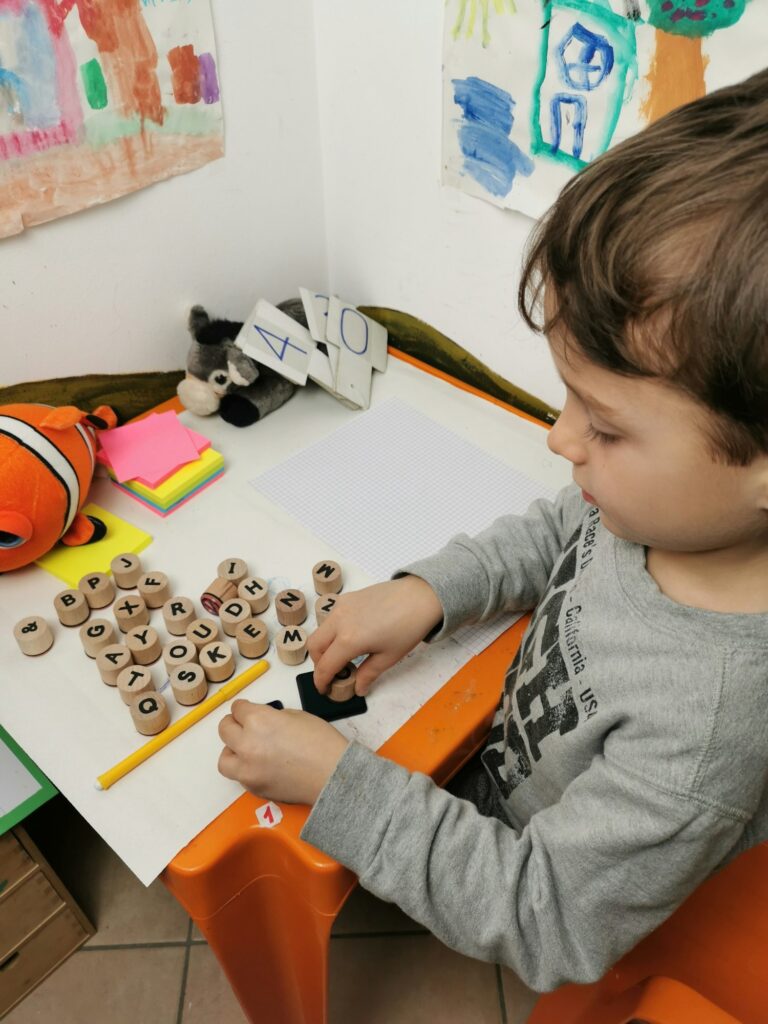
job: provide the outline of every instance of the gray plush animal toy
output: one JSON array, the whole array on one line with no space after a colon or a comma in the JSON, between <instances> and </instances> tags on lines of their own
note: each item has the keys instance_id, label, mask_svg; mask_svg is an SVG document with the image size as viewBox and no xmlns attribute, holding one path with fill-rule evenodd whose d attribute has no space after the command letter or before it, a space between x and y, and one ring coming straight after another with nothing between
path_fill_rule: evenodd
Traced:
<instances>
[{"instance_id":1,"label":"gray plush animal toy","mask_svg":"<svg viewBox=\"0 0 768 1024\"><path fill-rule=\"evenodd\" d=\"M240 427L250 425L283 405L294 393L296 386L278 373L250 358L233 343L244 323L210 317L202 306L194 306L190 311L188 325L193 341L187 359L186 376L177 387L178 395L184 407L197 415L205 416L217 412L227 422ZM306 327L306 317L300 299L291 299L280 303L278 308Z\"/></svg>"}]
</instances>

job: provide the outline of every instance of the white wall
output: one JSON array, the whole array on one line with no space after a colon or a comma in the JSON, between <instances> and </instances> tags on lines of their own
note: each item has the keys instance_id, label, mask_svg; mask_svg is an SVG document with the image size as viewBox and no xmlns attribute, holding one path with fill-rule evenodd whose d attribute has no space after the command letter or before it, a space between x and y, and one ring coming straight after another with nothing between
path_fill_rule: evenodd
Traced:
<instances>
[{"instance_id":1,"label":"white wall","mask_svg":"<svg viewBox=\"0 0 768 1024\"><path fill-rule=\"evenodd\" d=\"M189 306L199 301L218 314L244 318L260 295L276 302L298 294L298 285L327 286L327 267L320 159L312 0L273 3L213 0L219 74L224 108L226 154L223 159L99 207L42 225L0 242L0 384L84 374L176 369L184 365L189 339L184 323Z\"/></svg>"},{"instance_id":2,"label":"white wall","mask_svg":"<svg viewBox=\"0 0 768 1024\"><path fill-rule=\"evenodd\" d=\"M297 286L331 287L351 302L395 307L428 321L514 383L557 405L563 398L543 344L518 321L516 291L521 249L532 221L440 185L441 84L443 0L389 0L386 5L359 0L288 0L273 3L212 0L225 121L226 156L218 161L107 204L32 229L0 243L0 384L81 374L182 368L188 344L185 323L187 308L196 301L223 315L245 317L258 296L277 301L297 293Z\"/></svg>"},{"instance_id":3,"label":"white wall","mask_svg":"<svg viewBox=\"0 0 768 1024\"><path fill-rule=\"evenodd\" d=\"M517 314L516 295L522 246L534 222L522 214L502 210L440 184L442 96L441 75L444 0L390 0L385 4L353 0L316 0L317 53L328 238L330 288L351 302L395 307L429 322L511 381L559 407L564 393L551 365L545 342L529 331Z\"/></svg>"}]
</instances>

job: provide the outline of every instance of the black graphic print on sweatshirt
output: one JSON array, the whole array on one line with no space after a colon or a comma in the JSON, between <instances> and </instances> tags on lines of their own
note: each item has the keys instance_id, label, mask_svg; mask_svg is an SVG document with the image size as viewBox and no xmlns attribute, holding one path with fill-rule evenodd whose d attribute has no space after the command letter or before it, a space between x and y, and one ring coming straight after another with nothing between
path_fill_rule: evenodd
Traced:
<instances>
[{"instance_id":1,"label":"black graphic print on sweatshirt","mask_svg":"<svg viewBox=\"0 0 768 1024\"><path fill-rule=\"evenodd\" d=\"M593 507L583 523L568 541L542 599L537 606L520 647L507 673L500 706L503 714L497 714L482 761L505 800L517 786L531 775L534 765L542 758L542 741L554 734L563 735L576 728L579 723L597 713L597 702L591 695L588 701L577 701L574 692L576 678L586 669L586 660L579 642L580 606L572 600L574 582L589 565L593 556L599 510Z\"/></svg>"}]
</instances>

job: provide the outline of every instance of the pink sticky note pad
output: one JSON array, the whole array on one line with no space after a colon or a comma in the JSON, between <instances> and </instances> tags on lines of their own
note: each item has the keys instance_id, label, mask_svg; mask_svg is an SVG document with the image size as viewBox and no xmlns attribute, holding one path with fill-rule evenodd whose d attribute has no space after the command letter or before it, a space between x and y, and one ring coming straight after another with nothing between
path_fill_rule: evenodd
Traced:
<instances>
[{"instance_id":1,"label":"pink sticky note pad","mask_svg":"<svg viewBox=\"0 0 768 1024\"><path fill-rule=\"evenodd\" d=\"M199 457L198 447L187 428L179 421L175 411L155 413L135 422L101 433L100 439L103 452L112 468L118 481L137 480L149 487L155 487L177 469Z\"/></svg>"}]
</instances>

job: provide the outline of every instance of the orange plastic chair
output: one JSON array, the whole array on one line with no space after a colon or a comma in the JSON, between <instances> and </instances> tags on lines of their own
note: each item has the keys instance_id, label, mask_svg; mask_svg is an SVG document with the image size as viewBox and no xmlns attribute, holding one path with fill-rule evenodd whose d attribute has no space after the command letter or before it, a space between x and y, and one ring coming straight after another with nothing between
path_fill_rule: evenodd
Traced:
<instances>
[{"instance_id":1,"label":"orange plastic chair","mask_svg":"<svg viewBox=\"0 0 768 1024\"><path fill-rule=\"evenodd\" d=\"M665 923L641 942L598 982L590 985L568 985L540 997L527 1024L625 1024L637 1020L654 1024L766 1024L768 1020L768 844L763 844L739 856L732 864L706 881Z\"/></svg>"}]
</instances>

